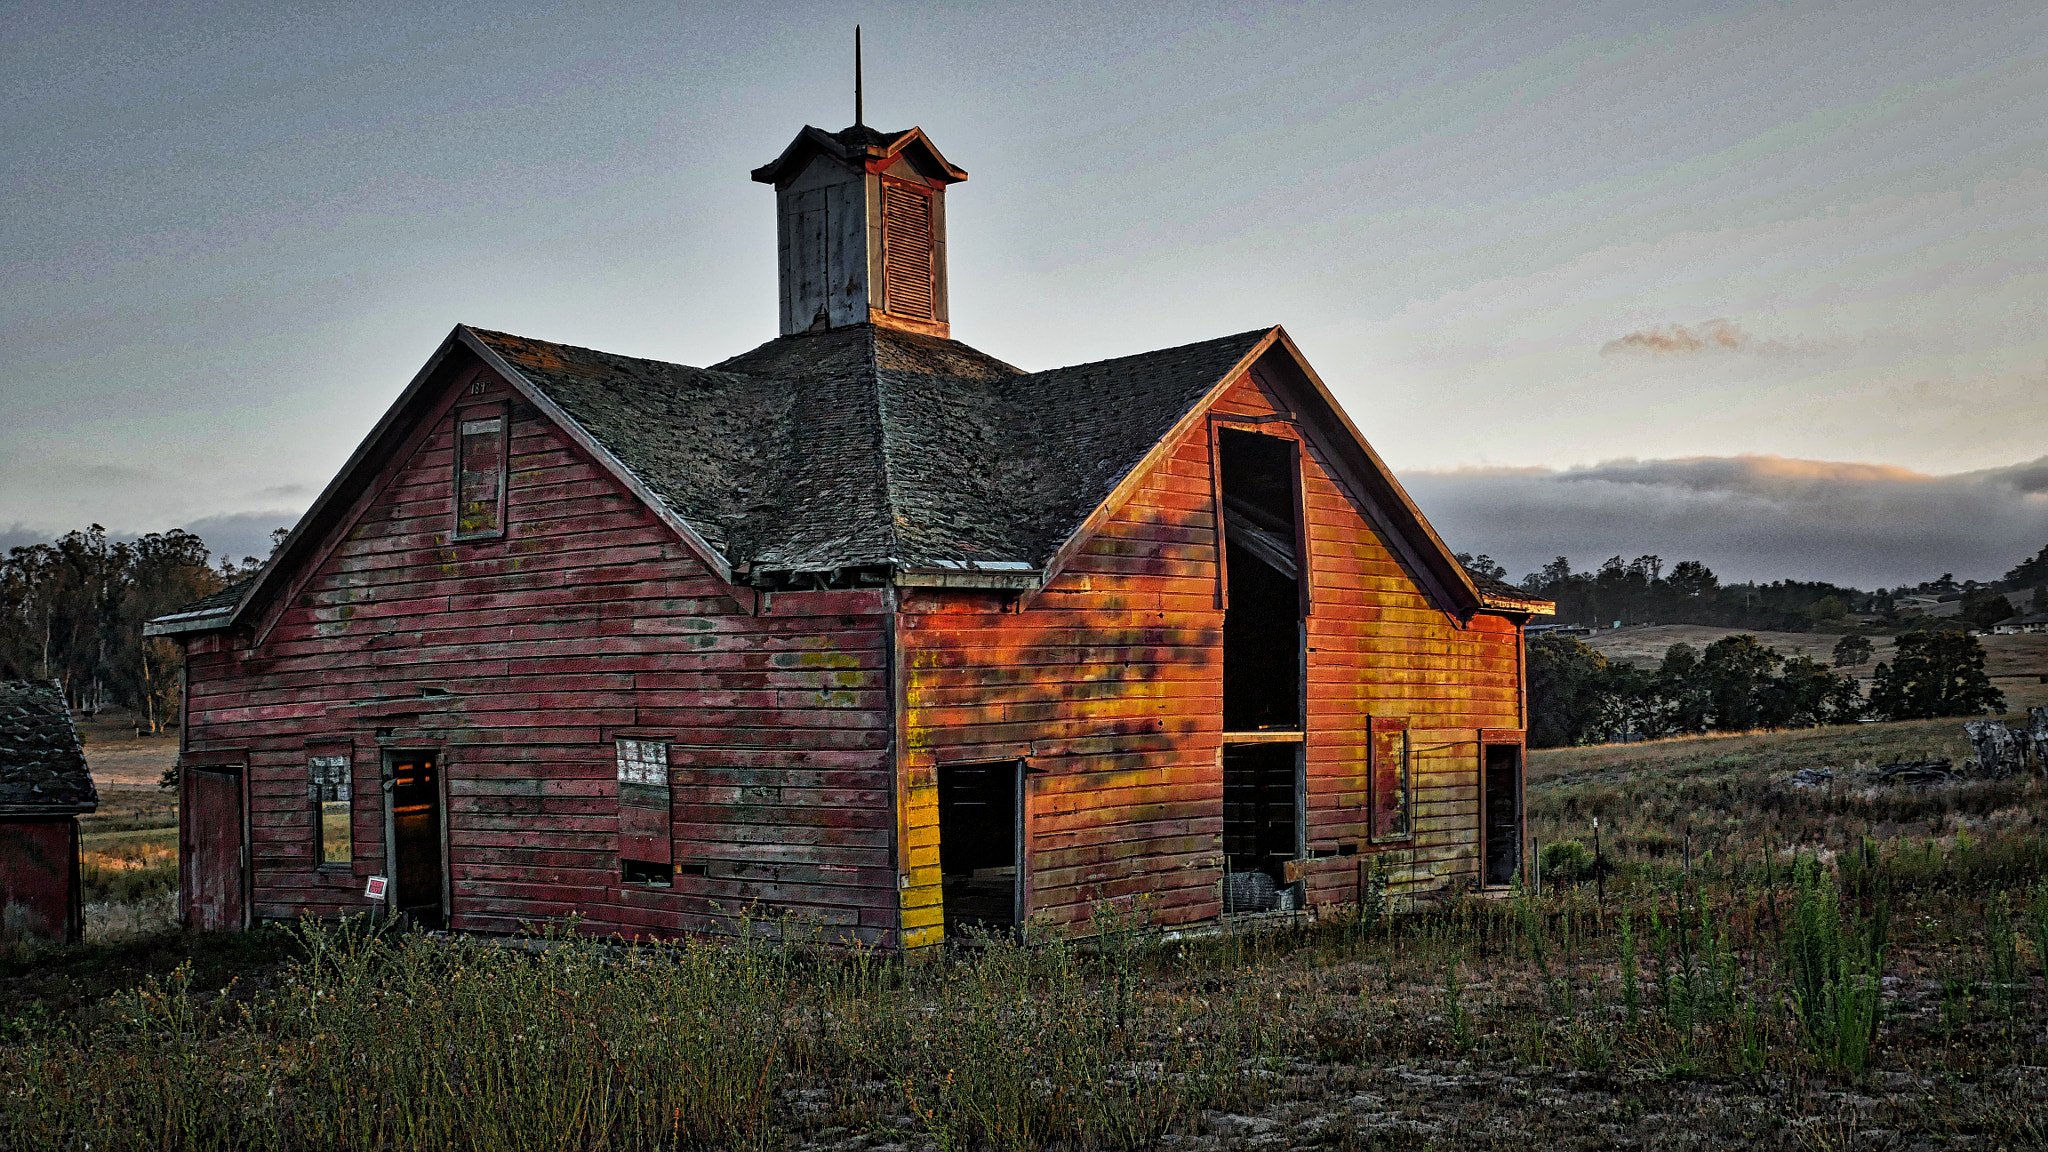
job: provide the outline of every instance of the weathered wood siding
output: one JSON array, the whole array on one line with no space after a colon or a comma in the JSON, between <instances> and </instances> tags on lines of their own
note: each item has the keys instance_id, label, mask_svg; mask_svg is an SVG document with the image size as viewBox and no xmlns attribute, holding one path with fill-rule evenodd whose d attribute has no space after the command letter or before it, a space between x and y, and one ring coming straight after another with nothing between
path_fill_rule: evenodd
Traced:
<instances>
[{"instance_id":1,"label":"weathered wood siding","mask_svg":"<svg viewBox=\"0 0 2048 1152\"><path fill-rule=\"evenodd\" d=\"M253 915L260 920L363 911L363 878L386 870L380 750L432 750L442 761L453 927L493 931L580 912L587 931L658 934L721 929L748 903L803 912L874 941L892 939L897 913L891 847L887 600L879 591L762 596L724 586L629 490L473 360L443 369L445 397L419 442L390 461L345 521L331 527L337 543L279 607L237 634L197 637L190 646L189 745L192 761L248 755ZM666 889L620 883L614 739L620 735L669 743L676 863L704 867ZM454 411L509 400L512 419L507 531L503 539L451 544ZM318 868L305 759L340 748L351 754L354 784L354 866Z\"/></svg>"},{"instance_id":2,"label":"weathered wood siding","mask_svg":"<svg viewBox=\"0 0 2048 1152\"><path fill-rule=\"evenodd\" d=\"M942 763L1025 757L1035 772L1027 781L1029 906L1056 923L1084 919L1090 900L1140 895L1161 924L1213 917L1220 912L1222 801L1222 612L1218 610L1211 451L1207 427L1197 427L1179 440L1072 562L1025 611L1006 611L1001 596L921 590L905 597L901 619L906 701L903 771L904 943L929 943L942 933L934 769ZM1313 587L1307 654L1306 821L1310 849L1334 851L1341 840L1390 855L1398 888L1417 895L1478 872L1480 728L1519 729L1519 629L1507 619L1481 614L1464 623L1431 605L1341 484L1323 446L1307 432L1303 491ZM1408 719L1412 748L1412 838L1379 845L1364 842L1368 718L1374 714ZM1211 407L1215 417L1252 419L1292 409L1248 373ZM1310 900L1355 900L1360 858L1334 856L1307 864Z\"/></svg>"},{"instance_id":3,"label":"weathered wood siding","mask_svg":"<svg viewBox=\"0 0 2048 1152\"><path fill-rule=\"evenodd\" d=\"M0 943L37 940L62 944L78 943L82 935L82 922L79 832L75 816L0 816Z\"/></svg>"}]
</instances>

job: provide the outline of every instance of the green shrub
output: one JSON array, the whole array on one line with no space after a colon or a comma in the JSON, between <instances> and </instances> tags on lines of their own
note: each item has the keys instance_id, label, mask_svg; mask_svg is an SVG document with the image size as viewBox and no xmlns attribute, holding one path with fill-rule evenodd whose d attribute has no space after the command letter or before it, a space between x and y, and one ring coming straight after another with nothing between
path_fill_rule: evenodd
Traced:
<instances>
[{"instance_id":1,"label":"green shrub","mask_svg":"<svg viewBox=\"0 0 2048 1152\"><path fill-rule=\"evenodd\" d=\"M1595 855L1580 840L1570 839L1545 844L1541 851L1541 873L1545 882L1574 883L1592 877Z\"/></svg>"}]
</instances>

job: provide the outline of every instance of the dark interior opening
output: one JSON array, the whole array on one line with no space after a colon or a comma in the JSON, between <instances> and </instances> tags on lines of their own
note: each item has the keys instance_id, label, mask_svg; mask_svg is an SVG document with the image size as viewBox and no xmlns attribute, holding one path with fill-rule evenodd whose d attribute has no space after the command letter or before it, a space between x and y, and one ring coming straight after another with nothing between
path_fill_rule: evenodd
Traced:
<instances>
[{"instance_id":1,"label":"dark interior opening","mask_svg":"<svg viewBox=\"0 0 2048 1152\"><path fill-rule=\"evenodd\" d=\"M949 936L968 934L973 931L1011 932L1021 913L1021 869L1019 804L1022 781L1021 762L1007 761L939 766L937 773L941 867L945 929Z\"/></svg>"},{"instance_id":2,"label":"dark interior opening","mask_svg":"<svg viewBox=\"0 0 2048 1152\"><path fill-rule=\"evenodd\" d=\"M671 886L671 865L664 863L626 859L621 859L622 882L658 886Z\"/></svg>"},{"instance_id":3,"label":"dark interior opening","mask_svg":"<svg viewBox=\"0 0 2048 1152\"><path fill-rule=\"evenodd\" d=\"M392 756L391 804L396 890L394 903L398 911L423 927L444 928L441 810L438 763L432 755L419 753L397 753Z\"/></svg>"},{"instance_id":4,"label":"dark interior opening","mask_svg":"<svg viewBox=\"0 0 2048 1152\"><path fill-rule=\"evenodd\" d=\"M1521 749L1516 745L1485 745L1485 842L1483 846L1484 883L1489 886L1506 886L1511 884L1520 865L1522 824L1520 774Z\"/></svg>"},{"instance_id":5,"label":"dark interior opening","mask_svg":"<svg viewBox=\"0 0 2048 1152\"><path fill-rule=\"evenodd\" d=\"M1225 746L1223 752L1223 842L1232 874L1260 872L1272 877L1277 887L1285 882L1285 862L1298 857L1298 762L1300 745L1292 742Z\"/></svg>"},{"instance_id":6,"label":"dark interior opening","mask_svg":"<svg viewBox=\"0 0 2048 1152\"><path fill-rule=\"evenodd\" d=\"M1297 729L1301 724L1301 688L1303 639L1298 527L1296 511L1296 446L1291 440L1225 429L1219 433L1219 446L1228 598L1224 624L1224 730Z\"/></svg>"}]
</instances>

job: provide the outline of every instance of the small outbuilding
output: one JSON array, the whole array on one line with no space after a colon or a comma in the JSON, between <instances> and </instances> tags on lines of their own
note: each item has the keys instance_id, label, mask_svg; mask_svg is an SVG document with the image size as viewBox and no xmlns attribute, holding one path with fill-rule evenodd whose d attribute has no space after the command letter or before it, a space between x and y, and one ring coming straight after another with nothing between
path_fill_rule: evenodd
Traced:
<instances>
[{"instance_id":1,"label":"small outbuilding","mask_svg":"<svg viewBox=\"0 0 2048 1152\"><path fill-rule=\"evenodd\" d=\"M55 683L0 681L0 942L37 939L76 944L83 936L78 815L96 810L97 794L62 692Z\"/></svg>"}]
</instances>

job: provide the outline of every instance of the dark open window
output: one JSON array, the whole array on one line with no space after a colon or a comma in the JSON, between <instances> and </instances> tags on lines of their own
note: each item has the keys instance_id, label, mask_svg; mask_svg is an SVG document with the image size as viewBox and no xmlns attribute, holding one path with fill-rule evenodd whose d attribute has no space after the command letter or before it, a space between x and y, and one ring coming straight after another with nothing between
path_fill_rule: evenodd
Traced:
<instances>
[{"instance_id":1,"label":"dark open window","mask_svg":"<svg viewBox=\"0 0 2048 1152\"><path fill-rule=\"evenodd\" d=\"M949 936L975 931L1002 932L1014 930L1023 914L1022 794L1024 765L1019 760L941 765L937 770L941 867L945 926Z\"/></svg>"},{"instance_id":2,"label":"dark open window","mask_svg":"<svg viewBox=\"0 0 2048 1152\"><path fill-rule=\"evenodd\" d=\"M1223 428L1217 438L1227 594L1224 625L1224 729L1233 732L1299 728L1302 722L1303 628L1304 593L1301 534L1298 513L1298 465L1295 441Z\"/></svg>"},{"instance_id":3,"label":"dark open window","mask_svg":"<svg viewBox=\"0 0 2048 1152\"><path fill-rule=\"evenodd\" d=\"M507 483L508 425L507 413L501 407L468 411L457 414L456 539L496 537L503 534Z\"/></svg>"},{"instance_id":4,"label":"dark open window","mask_svg":"<svg viewBox=\"0 0 2048 1152\"><path fill-rule=\"evenodd\" d=\"M621 738L615 742L618 777L618 851L622 882L663 886L671 884L673 855L668 748L664 742Z\"/></svg>"}]
</instances>

